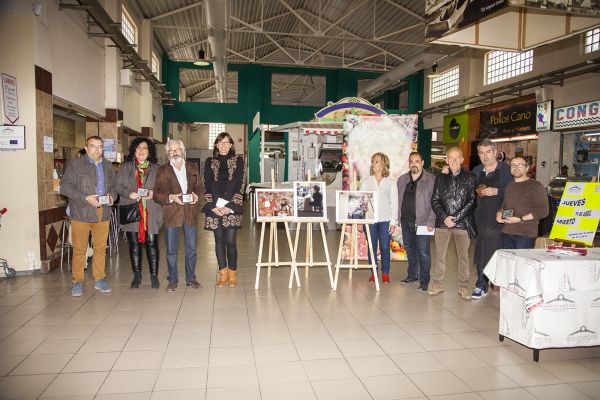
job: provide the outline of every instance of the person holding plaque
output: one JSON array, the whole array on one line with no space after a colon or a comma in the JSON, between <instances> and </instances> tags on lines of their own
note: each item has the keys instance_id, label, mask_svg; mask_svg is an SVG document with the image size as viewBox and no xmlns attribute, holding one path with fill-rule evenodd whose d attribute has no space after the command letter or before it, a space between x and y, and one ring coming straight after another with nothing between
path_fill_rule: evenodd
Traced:
<instances>
[{"instance_id":1,"label":"person holding plaque","mask_svg":"<svg viewBox=\"0 0 600 400\"><path fill-rule=\"evenodd\" d=\"M119 202L121 230L126 233L133 274L131 288L139 288L142 280L142 247L145 247L149 265L151 288L159 288L158 270L159 266L159 254L158 239L163 220L163 207L154 200L154 189L158 167L155 144L149 139L142 136L134 139L129 147L129 152L119 170L116 177L116 190L121 197ZM125 210L132 210L124 216ZM127 219L130 215L135 217Z\"/></svg>"},{"instance_id":2,"label":"person holding plaque","mask_svg":"<svg viewBox=\"0 0 600 400\"><path fill-rule=\"evenodd\" d=\"M538 221L548 215L549 210L546 190L542 184L528 176L529 166L526 160L521 157L515 157L510 162L511 173L514 180L507 185L502 205L496 214L496 221L504 225L502 229L502 249L528 249L533 248L538 234Z\"/></svg>"},{"instance_id":3,"label":"person holding plaque","mask_svg":"<svg viewBox=\"0 0 600 400\"><path fill-rule=\"evenodd\" d=\"M167 292L174 292L178 284L178 275L177 256L180 234L183 230L185 246L185 276L186 286L196 289L203 286L196 279L196 267L197 255L196 251L197 237L198 211L197 203L199 198L197 194L201 189L201 180L198 167L185 159L185 146L181 140L168 140L165 146L169 161L158 168L153 196L155 201L163 205L163 220L165 231L167 257L168 279Z\"/></svg>"},{"instance_id":4,"label":"person holding plaque","mask_svg":"<svg viewBox=\"0 0 600 400\"><path fill-rule=\"evenodd\" d=\"M103 158L103 140L98 136L90 136L86 141L86 153L83 157L71 160L67 165L61 182L60 189L61 194L67 197L71 223L73 251L72 280L72 296L78 297L83 295L84 268L89 236L91 231L94 252L92 263L92 274L95 280L95 289L103 293L108 293L112 291L105 279L105 259L111 212L110 208L117 196L114 185L115 172L111 162Z\"/></svg>"},{"instance_id":5,"label":"person holding plaque","mask_svg":"<svg viewBox=\"0 0 600 400\"><path fill-rule=\"evenodd\" d=\"M496 213L502 203L506 186L512 179L509 166L506 162L498 161L496 144L488 140L484 140L477 144L477 151L481 164L474 167L473 172L477 178L477 204L474 215L477 228L477 236L474 248L474 261L477 271L477 277L476 286L471 295L472 299L480 299L488 294L489 279L483 274L483 270L496 250L502 248L502 226L496 222Z\"/></svg>"},{"instance_id":6,"label":"person holding plaque","mask_svg":"<svg viewBox=\"0 0 600 400\"><path fill-rule=\"evenodd\" d=\"M218 266L218 274L217 287L223 287L227 285L234 288L237 284L237 250L236 237L238 229L242 227L243 197L246 181L246 175L243 157L236 155L233 138L226 132L222 132L216 137L213 147L213 155L206 160L204 170L205 204L202 210L205 215L204 230L213 231L215 242L215 249ZM288 216L291 211L286 201L281 200L279 212L286 212ZM270 201L270 207L274 206L274 201Z\"/></svg>"}]
</instances>

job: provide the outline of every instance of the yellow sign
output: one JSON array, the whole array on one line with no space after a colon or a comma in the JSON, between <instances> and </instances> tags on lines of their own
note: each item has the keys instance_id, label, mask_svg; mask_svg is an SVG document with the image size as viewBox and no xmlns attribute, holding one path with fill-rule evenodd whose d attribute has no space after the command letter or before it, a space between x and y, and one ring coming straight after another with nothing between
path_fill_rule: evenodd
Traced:
<instances>
[{"instance_id":1,"label":"yellow sign","mask_svg":"<svg viewBox=\"0 0 600 400\"><path fill-rule=\"evenodd\" d=\"M567 182L554 222L550 235L550 239L556 239L579 243L592 246L598 224L600 217L600 183Z\"/></svg>"}]
</instances>

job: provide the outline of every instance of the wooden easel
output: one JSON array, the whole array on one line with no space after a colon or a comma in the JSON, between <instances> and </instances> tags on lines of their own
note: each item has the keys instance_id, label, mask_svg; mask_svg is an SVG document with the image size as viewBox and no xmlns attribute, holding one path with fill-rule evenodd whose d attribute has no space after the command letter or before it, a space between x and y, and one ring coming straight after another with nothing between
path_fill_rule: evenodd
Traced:
<instances>
[{"instance_id":1,"label":"wooden easel","mask_svg":"<svg viewBox=\"0 0 600 400\"><path fill-rule=\"evenodd\" d=\"M375 279L376 290L379 291L380 289L377 270L377 262L371 244L371 236L367 224L355 223L342 223L337 260L335 267L335 277L333 281L332 289L336 291L339 275L339 270L343 268L349 269L349 279L352 279L352 269L367 268L371 269ZM370 264L358 264L358 225L363 225L366 233L371 262ZM350 258L348 263L344 264L342 258L345 232L347 224L352 226L350 242L351 248L352 249ZM356 190L356 172L353 172L352 190Z\"/></svg>"},{"instance_id":2,"label":"wooden easel","mask_svg":"<svg viewBox=\"0 0 600 400\"><path fill-rule=\"evenodd\" d=\"M330 283L330 287L333 288L333 278L330 259L324 225L322 221L317 223L320 223L320 228L326 260L325 262L314 262L313 241L313 224L318 222L305 221L307 222L297 222L294 245L293 260L295 266L290 273L289 288L291 288L293 284L293 272L295 271L297 276L297 266L305 266L305 278L308 278L309 268L316 266L327 266L329 274ZM306 245L305 262L300 263L296 261L298 251L300 231L303 223L306 227ZM311 175L309 170L308 177L308 182L311 183ZM297 286L300 287L300 284L297 280Z\"/></svg>"},{"instance_id":3,"label":"wooden easel","mask_svg":"<svg viewBox=\"0 0 600 400\"><path fill-rule=\"evenodd\" d=\"M261 233L259 247L258 260L256 264L257 269L256 271L255 290L258 290L259 286L260 274L261 267L268 267L268 276L270 279L271 273L271 267L287 266L291 266L290 281L290 288L292 284L292 277L295 276L297 286L299 287L300 283L296 265L294 261L295 257L294 250L292 243L288 221L283 221L286 233L289 248L291 256L291 261L283 262L279 262L279 252L277 226L277 220L269 221L262 220L261 225ZM269 245L268 262L262 262L262 256L264 245L264 235L267 222L270 224L269 239ZM272 184L271 188L275 189L274 169L271 169L271 180ZM274 264L272 261L274 255Z\"/></svg>"}]
</instances>

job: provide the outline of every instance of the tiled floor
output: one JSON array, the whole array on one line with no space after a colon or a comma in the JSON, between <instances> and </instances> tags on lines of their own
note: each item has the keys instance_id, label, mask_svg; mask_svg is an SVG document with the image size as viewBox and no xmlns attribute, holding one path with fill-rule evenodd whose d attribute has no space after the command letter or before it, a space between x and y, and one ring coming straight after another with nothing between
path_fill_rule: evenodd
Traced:
<instances>
[{"instance_id":1,"label":"tiled floor","mask_svg":"<svg viewBox=\"0 0 600 400\"><path fill-rule=\"evenodd\" d=\"M479 301L463 301L456 293L456 257L450 250L446 292L433 298L416 290L416 285L401 285L407 263L393 262L392 283L378 292L367 283L368 271L355 271L350 281L346 271L342 272L337 292L330 290L325 268L311 269L307 280L301 269L302 288L288 289L289 268L273 269L270 280L262 271L259 291L253 288L260 226L247 223L238 238L241 282L237 288L214 288L215 268L212 234L200 230L198 276L205 288L194 290L181 285L175 293L165 293L165 262L161 260L162 288L152 290L145 271L142 289L130 290L131 273L125 243L121 243L121 253L106 262L113 294L94 294L91 278L85 283L86 294L80 298L70 297L70 274L58 272L0 281L0 399L219 399L443 399L447 400L600 399L600 348L541 351L541 363L532 363L530 351L508 340L502 343L497 341L498 291ZM339 231L327 232L331 255L336 256ZM285 234L280 235L283 260L287 260ZM315 258L323 260L318 241Z\"/></svg>"}]
</instances>

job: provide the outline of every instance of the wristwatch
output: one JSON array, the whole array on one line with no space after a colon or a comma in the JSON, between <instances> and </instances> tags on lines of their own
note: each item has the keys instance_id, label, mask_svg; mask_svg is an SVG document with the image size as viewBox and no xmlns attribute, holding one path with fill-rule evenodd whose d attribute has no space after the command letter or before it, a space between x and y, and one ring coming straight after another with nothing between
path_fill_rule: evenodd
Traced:
<instances>
[{"instance_id":1,"label":"wristwatch","mask_svg":"<svg viewBox=\"0 0 600 400\"><path fill-rule=\"evenodd\" d=\"M523 217L519 217L520 219L520 223L523 223L524 222Z\"/></svg>"}]
</instances>

